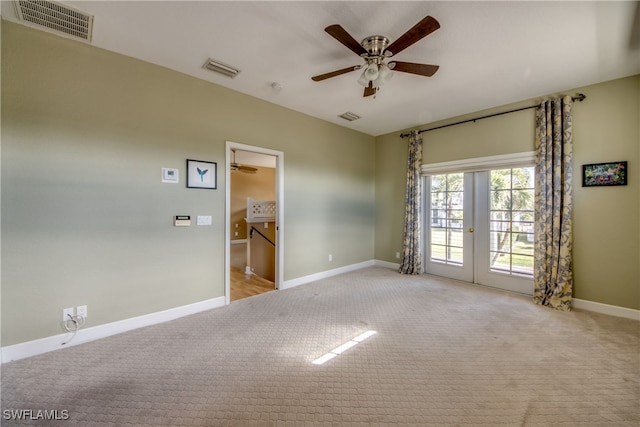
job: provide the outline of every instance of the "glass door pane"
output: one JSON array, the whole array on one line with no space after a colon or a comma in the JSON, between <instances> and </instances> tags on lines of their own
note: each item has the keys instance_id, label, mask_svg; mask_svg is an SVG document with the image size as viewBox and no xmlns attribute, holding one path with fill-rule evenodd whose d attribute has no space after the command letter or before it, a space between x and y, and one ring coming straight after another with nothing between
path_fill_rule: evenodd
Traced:
<instances>
[{"instance_id":1,"label":"glass door pane","mask_svg":"<svg viewBox=\"0 0 640 427\"><path fill-rule=\"evenodd\" d=\"M462 229L464 216L463 209L464 194L463 189L463 173L433 176L431 180L431 222L430 226L431 238L431 261L453 264L459 266L463 264L463 248Z\"/></svg>"},{"instance_id":2,"label":"glass door pane","mask_svg":"<svg viewBox=\"0 0 640 427\"><path fill-rule=\"evenodd\" d=\"M522 167L499 169L476 173L476 238L475 242L476 282L488 286L529 294L533 292L534 190L534 167Z\"/></svg>"},{"instance_id":3,"label":"glass door pane","mask_svg":"<svg viewBox=\"0 0 640 427\"><path fill-rule=\"evenodd\" d=\"M472 258L473 242L468 229L472 229L473 174L456 173L452 174L433 175L427 179L428 203L427 215L428 219L426 257L426 273L441 275L462 280L471 281L473 277L473 263Z\"/></svg>"},{"instance_id":4,"label":"glass door pane","mask_svg":"<svg viewBox=\"0 0 640 427\"><path fill-rule=\"evenodd\" d=\"M489 211L490 219L489 225L490 241L490 267L492 271L507 274L533 276L533 247L534 167L492 170L490 174L491 185L489 197L490 203Z\"/></svg>"}]
</instances>

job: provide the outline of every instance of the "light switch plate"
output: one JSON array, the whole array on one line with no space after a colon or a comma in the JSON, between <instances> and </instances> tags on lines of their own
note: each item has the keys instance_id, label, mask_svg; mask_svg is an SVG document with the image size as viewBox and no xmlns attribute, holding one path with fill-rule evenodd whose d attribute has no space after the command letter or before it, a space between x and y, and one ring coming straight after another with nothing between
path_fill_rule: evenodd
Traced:
<instances>
[{"instance_id":1,"label":"light switch plate","mask_svg":"<svg viewBox=\"0 0 640 427\"><path fill-rule=\"evenodd\" d=\"M201 226L205 226L213 224L212 223L212 216L197 216L197 225Z\"/></svg>"}]
</instances>

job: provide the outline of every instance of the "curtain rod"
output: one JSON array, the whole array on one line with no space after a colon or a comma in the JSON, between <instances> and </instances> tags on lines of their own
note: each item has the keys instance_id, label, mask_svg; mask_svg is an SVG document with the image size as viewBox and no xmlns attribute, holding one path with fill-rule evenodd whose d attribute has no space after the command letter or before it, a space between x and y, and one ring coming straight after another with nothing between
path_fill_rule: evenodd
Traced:
<instances>
[{"instance_id":1,"label":"curtain rod","mask_svg":"<svg viewBox=\"0 0 640 427\"><path fill-rule=\"evenodd\" d=\"M461 124L470 122L474 122L478 120L484 119L515 112L536 108L539 106L537 105L532 106L524 107L507 111L484 116L476 118L440 126L433 128L421 130L418 131L419 134L430 131ZM586 95L580 93L573 97L572 96L572 100L581 102L586 99ZM410 136L410 133L400 134L401 139Z\"/></svg>"}]
</instances>

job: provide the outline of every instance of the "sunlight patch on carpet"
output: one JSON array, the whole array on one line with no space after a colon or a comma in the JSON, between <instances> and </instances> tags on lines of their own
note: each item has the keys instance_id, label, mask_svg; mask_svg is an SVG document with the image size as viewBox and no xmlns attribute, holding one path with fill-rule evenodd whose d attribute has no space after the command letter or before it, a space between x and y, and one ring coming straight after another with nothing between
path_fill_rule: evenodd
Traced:
<instances>
[{"instance_id":1,"label":"sunlight patch on carpet","mask_svg":"<svg viewBox=\"0 0 640 427\"><path fill-rule=\"evenodd\" d=\"M348 341L320 357L311 362L312 364L319 365L323 364L346 351L351 348L362 342L373 335L377 334L377 331L369 330Z\"/></svg>"}]
</instances>

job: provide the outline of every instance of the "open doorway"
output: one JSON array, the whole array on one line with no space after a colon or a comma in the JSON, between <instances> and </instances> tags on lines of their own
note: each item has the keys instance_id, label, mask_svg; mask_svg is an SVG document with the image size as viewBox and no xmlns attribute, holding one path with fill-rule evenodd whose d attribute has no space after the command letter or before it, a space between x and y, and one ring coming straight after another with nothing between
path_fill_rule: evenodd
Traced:
<instances>
[{"instance_id":1,"label":"open doorway","mask_svg":"<svg viewBox=\"0 0 640 427\"><path fill-rule=\"evenodd\" d=\"M225 291L226 303L280 288L282 265L282 232L281 227L282 207L282 173L283 153L275 151L227 141L226 182L226 230Z\"/></svg>"}]
</instances>

